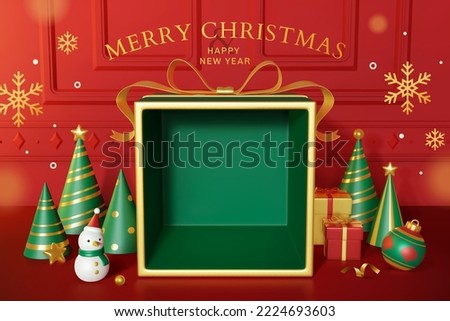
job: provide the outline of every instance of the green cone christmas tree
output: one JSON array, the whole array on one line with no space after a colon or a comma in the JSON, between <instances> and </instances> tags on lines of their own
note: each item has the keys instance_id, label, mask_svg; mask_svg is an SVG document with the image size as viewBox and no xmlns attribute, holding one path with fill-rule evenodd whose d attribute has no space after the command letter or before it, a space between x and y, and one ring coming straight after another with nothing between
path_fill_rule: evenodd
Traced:
<instances>
[{"instance_id":1,"label":"green cone christmas tree","mask_svg":"<svg viewBox=\"0 0 450 321\"><path fill-rule=\"evenodd\" d=\"M352 198L352 212L350 216L352 218L358 220L362 223L364 232L370 231L370 228L379 204L377 194L374 187L370 171L364 152L361 139L364 137L364 131L360 129L356 129L354 132L354 136L356 141L351 158L341 182L340 189L348 192Z\"/></svg>"},{"instance_id":2,"label":"green cone christmas tree","mask_svg":"<svg viewBox=\"0 0 450 321\"><path fill-rule=\"evenodd\" d=\"M71 248L58 214L46 182L43 187L28 238L24 252L24 256L31 259L39 259L37 260L49 259L49 256L44 252L52 250L52 244L62 250L65 248L63 255L66 256L71 253Z\"/></svg>"},{"instance_id":3,"label":"green cone christmas tree","mask_svg":"<svg viewBox=\"0 0 450 321\"><path fill-rule=\"evenodd\" d=\"M136 207L134 202L127 182L122 170L121 170L118 176L112 198L108 210L103 226L104 240L104 248L106 253L115 254L136 253Z\"/></svg>"},{"instance_id":4,"label":"green cone christmas tree","mask_svg":"<svg viewBox=\"0 0 450 321\"><path fill-rule=\"evenodd\" d=\"M102 223L106 212L106 206L94 173L91 163L84 145L84 137L87 131L82 129L78 125L77 129L72 130L76 144L72 159L66 179L58 210L63 225L68 235L77 235L81 233L83 229L89 222L95 208L100 208L100 223Z\"/></svg>"},{"instance_id":5,"label":"green cone christmas tree","mask_svg":"<svg viewBox=\"0 0 450 321\"><path fill-rule=\"evenodd\" d=\"M388 166L383 167L386 176L388 176L384 190L376 216L368 237L367 242L373 246L382 247L383 240L388 233L396 228L396 227L403 226L403 222L392 178L397 168L393 166L390 162Z\"/></svg>"}]
</instances>

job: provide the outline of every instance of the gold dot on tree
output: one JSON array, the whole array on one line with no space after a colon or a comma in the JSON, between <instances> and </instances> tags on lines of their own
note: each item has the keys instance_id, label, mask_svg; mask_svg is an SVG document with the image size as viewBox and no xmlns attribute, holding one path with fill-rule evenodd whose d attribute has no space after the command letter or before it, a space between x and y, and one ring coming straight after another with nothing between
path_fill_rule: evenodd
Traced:
<instances>
[{"instance_id":1,"label":"gold dot on tree","mask_svg":"<svg viewBox=\"0 0 450 321\"><path fill-rule=\"evenodd\" d=\"M133 201L132 195L128 195L128 201L131 201L129 202Z\"/></svg>"},{"instance_id":2,"label":"gold dot on tree","mask_svg":"<svg viewBox=\"0 0 450 321\"><path fill-rule=\"evenodd\" d=\"M117 211L113 211L112 213L112 217L117 218L119 216L119 212Z\"/></svg>"},{"instance_id":3,"label":"gold dot on tree","mask_svg":"<svg viewBox=\"0 0 450 321\"><path fill-rule=\"evenodd\" d=\"M133 227L129 227L128 230L129 235L130 234L134 234L135 232L135 228Z\"/></svg>"},{"instance_id":4,"label":"gold dot on tree","mask_svg":"<svg viewBox=\"0 0 450 321\"><path fill-rule=\"evenodd\" d=\"M116 245L115 243L111 245L111 250L116 251L120 248L119 247L117 243Z\"/></svg>"}]
</instances>

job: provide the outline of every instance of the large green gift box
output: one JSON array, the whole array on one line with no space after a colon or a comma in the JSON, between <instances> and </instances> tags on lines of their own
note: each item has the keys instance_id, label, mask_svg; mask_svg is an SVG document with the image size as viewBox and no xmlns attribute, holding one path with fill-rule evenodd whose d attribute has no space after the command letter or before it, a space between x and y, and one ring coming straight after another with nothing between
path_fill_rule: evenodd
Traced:
<instances>
[{"instance_id":1,"label":"large green gift box","mask_svg":"<svg viewBox=\"0 0 450 321\"><path fill-rule=\"evenodd\" d=\"M315 102L299 95L252 96L248 95L152 95L135 102L136 146L136 185L138 256L138 275L143 276L311 276L313 272L313 239L312 228L313 216L315 141Z\"/></svg>"}]
</instances>

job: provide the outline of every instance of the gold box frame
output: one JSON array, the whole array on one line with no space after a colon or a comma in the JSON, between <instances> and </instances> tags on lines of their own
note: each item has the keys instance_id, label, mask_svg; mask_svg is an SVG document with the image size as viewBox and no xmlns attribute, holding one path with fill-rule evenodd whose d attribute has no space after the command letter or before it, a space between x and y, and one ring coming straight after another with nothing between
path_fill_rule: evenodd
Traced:
<instances>
[{"instance_id":1,"label":"gold box frame","mask_svg":"<svg viewBox=\"0 0 450 321\"><path fill-rule=\"evenodd\" d=\"M313 275L313 215L315 166L307 166L306 201L306 249L305 256L306 266L301 269L151 269L146 266L146 250L144 200L144 168L139 166L139 162L136 157L136 194L137 216L137 254L138 276L143 277L308 277ZM299 109L308 111L308 130L307 134L309 142L315 143L315 119L316 103L303 96L295 95L257 96L260 100L256 101L243 99L228 99L228 95L202 96L157 95L158 101L148 101L140 100L135 102L135 118L136 130L135 143L143 144L143 132L142 115L144 110L159 110L163 111L170 110L292 110ZM315 158L315 148L309 148L308 161L314 164ZM285 98L302 97L306 100L291 101L293 100L284 101ZM219 100L210 101L215 98ZM172 100L175 96L177 100ZM164 98L168 100L159 100Z\"/></svg>"}]
</instances>

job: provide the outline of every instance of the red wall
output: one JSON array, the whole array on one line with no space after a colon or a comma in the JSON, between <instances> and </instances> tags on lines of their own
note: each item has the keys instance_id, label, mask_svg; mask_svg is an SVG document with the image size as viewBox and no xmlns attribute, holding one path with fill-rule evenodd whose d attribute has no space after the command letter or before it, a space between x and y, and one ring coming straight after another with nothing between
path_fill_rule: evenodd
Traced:
<instances>
[{"instance_id":1,"label":"red wall","mask_svg":"<svg viewBox=\"0 0 450 321\"><path fill-rule=\"evenodd\" d=\"M199 69L212 87L241 85L253 67L263 60L273 60L282 68L284 85L299 80L309 80L322 84L332 91L336 100L335 106L320 125L321 130L339 129L341 140L350 140L341 151L345 161L350 156L354 142L352 135L354 128L363 128L366 133L363 143L376 188L380 194L386 181L381 167L392 161L398 168L394 180L401 205L450 205L450 114L447 103L450 45L448 38L450 19L450 3L443 1L408 1L404 0L356 1L300 1L288 0L210 1L78 0L35 0L19 1L7 0L0 3L0 62L0 205L36 205L43 182L47 182L57 203L61 194L74 146L71 130L79 124L88 130L86 145L105 199L109 201L119 169L101 169L102 145L110 139L111 130L128 131L131 127L115 105L115 98L120 89L139 80L152 80L166 84L166 69L172 59L181 58L189 61ZM431 80L417 85L417 92L428 91L432 101L427 104L412 96L413 111L408 115L402 111L403 97L394 105L383 102L388 91L397 91L396 86L387 84L384 75L389 72L395 73L400 81L406 79L400 68L409 60L415 69L410 78L417 81L420 73L431 73ZM238 47L240 52L220 56L248 58L250 65L200 65L200 58L213 57L207 52L209 48ZM317 186L337 186L346 168L334 163L316 169ZM200 83L188 69L176 71L177 84L183 89L200 89ZM236 21L236 39L228 32L225 39L207 39L214 30L210 22L225 22L228 29ZM276 77L274 71L261 71L247 89L269 87ZM445 134L442 146L435 150L425 145L425 134L435 129ZM67 32L75 36L77 48L67 53L58 48L59 40ZM119 38L125 48L118 57L110 59L106 44L116 49ZM313 43L295 45L300 29L305 37L315 34ZM257 40L259 23L272 31L274 36L266 31L267 40ZM20 126L13 119L22 102L25 108L20 110L25 118ZM156 44L147 40L148 49L141 32L153 31ZM29 103L43 107L41 115L30 115ZM252 26L252 40L248 33L240 34L242 22ZM133 190L134 172L132 166L125 171ZM316 100L320 98L318 89L304 92ZM133 91L130 102L148 92ZM176 24L182 28L190 24L185 36L176 30ZM159 35L166 32L170 28L172 41ZM206 23L205 35L200 32ZM326 157L323 152L318 152L320 158Z\"/></svg>"}]
</instances>

